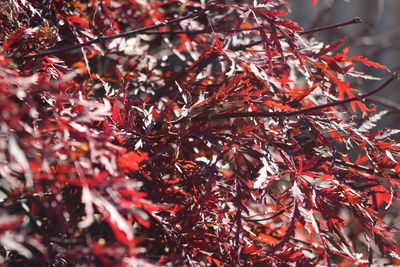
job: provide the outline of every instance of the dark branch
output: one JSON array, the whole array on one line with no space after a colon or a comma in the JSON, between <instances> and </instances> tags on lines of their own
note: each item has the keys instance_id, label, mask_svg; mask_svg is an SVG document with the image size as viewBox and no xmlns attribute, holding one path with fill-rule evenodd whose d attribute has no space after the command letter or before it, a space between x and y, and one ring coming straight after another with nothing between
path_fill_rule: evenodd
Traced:
<instances>
[{"instance_id":1,"label":"dark branch","mask_svg":"<svg viewBox=\"0 0 400 267\"><path fill-rule=\"evenodd\" d=\"M245 218L244 220L252 222L260 222L270 220L276 217L277 217L285 212L290 208L292 207L288 207L288 208L280 210L280 211L273 215L267 218L259 219L251 219Z\"/></svg>"},{"instance_id":2,"label":"dark branch","mask_svg":"<svg viewBox=\"0 0 400 267\"><path fill-rule=\"evenodd\" d=\"M342 165L347 167L356 169L370 174L375 174L375 173L374 169L369 168L364 166L354 164L345 162L341 160L337 159L335 159L334 162L335 163L339 165Z\"/></svg>"},{"instance_id":3,"label":"dark branch","mask_svg":"<svg viewBox=\"0 0 400 267\"><path fill-rule=\"evenodd\" d=\"M198 12L192 12L185 16L160 23L134 30L117 34L105 36L101 36L95 39L85 42L69 46L47 51L33 55L30 55L17 58L19 59L29 59L38 58L46 56L70 51L91 45L96 43L100 43L118 38L126 37L144 33L161 27L179 22L190 19L198 17L204 14L208 11L215 6L215 4L211 4L206 8Z\"/></svg>"},{"instance_id":4,"label":"dark branch","mask_svg":"<svg viewBox=\"0 0 400 267\"><path fill-rule=\"evenodd\" d=\"M215 6L212 4L205 9L199 12L194 12L187 15L183 17L174 19L161 23L138 29L130 31L112 35L105 36L101 36L95 39L85 42L57 49L48 50L34 55L29 55L21 57L17 57L17 59L22 59L22 60L38 58L42 57L70 51L89 46L93 44L100 43L111 40L124 37L133 36L139 34L155 35L174 34L183 34L192 35L206 33L211 33L213 29L208 29L189 31L150 31L167 25L168 25L183 21L189 19L198 17L202 15ZM298 34L302 35L344 26L357 23L361 23L361 18L354 18L353 20L342 23L321 27L301 32ZM263 27L253 27L255 28L239 29L235 29L217 30L217 32L226 32L231 33L248 31L252 31L261 29ZM248 44L235 47L231 50L237 51L238 50L244 50L247 48L258 45L262 43L262 41L256 41Z\"/></svg>"},{"instance_id":5,"label":"dark branch","mask_svg":"<svg viewBox=\"0 0 400 267\"><path fill-rule=\"evenodd\" d=\"M249 28L229 29L216 29L212 30L211 28L199 30L182 30L162 31L152 31L144 32L141 34L152 35L157 35L176 34L180 34L193 35L205 33L219 32L224 33L235 33L239 32L254 31L259 30L263 27L252 27L254 28Z\"/></svg>"},{"instance_id":6,"label":"dark branch","mask_svg":"<svg viewBox=\"0 0 400 267\"><path fill-rule=\"evenodd\" d=\"M304 108L299 110L287 112L283 112L279 111L275 112L241 112L231 113L215 114L211 114L207 116L203 116L195 117L190 120L195 121L206 121L224 119L236 118L257 117L286 117L305 114L331 107L346 104L355 101L360 101L374 94L375 94L383 89L392 82L398 78L398 74L393 74L387 81L380 86L373 90L367 93L347 99L335 101L325 104L307 108Z\"/></svg>"},{"instance_id":7,"label":"dark branch","mask_svg":"<svg viewBox=\"0 0 400 267\"><path fill-rule=\"evenodd\" d=\"M337 24L330 25L316 28L310 30L304 31L299 34L304 35L317 32L333 29L336 29L345 26L354 24L358 24L362 23L362 22L361 18L357 17L355 17L355 18L349 21Z\"/></svg>"},{"instance_id":8,"label":"dark branch","mask_svg":"<svg viewBox=\"0 0 400 267\"><path fill-rule=\"evenodd\" d=\"M391 100L376 96L371 96L366 99L367 100L371 102L380 104L389 108L393 110L393 111L400 112L400 104L393 101L391 101Z\"/></svg>"},{"instance_id":9,"label":"dark branch","mask_svg":"<svg viewBox=\"0 0 400 267\"><path fill-rule=\"evenodd\" d=\"M361 18L357 17L354 18L354 19L342 23L329 25L312 29L300 32L299 31L299 35L305 35L313 33L327 30L332 29L338 28L349 25L362 23L362 22ZM232 49L233 51L244 50L251 47L262 44L262 43L261 39L260 41L255 41L245 45L242 45L235 47Z\"/></svg>"}]
</instances>

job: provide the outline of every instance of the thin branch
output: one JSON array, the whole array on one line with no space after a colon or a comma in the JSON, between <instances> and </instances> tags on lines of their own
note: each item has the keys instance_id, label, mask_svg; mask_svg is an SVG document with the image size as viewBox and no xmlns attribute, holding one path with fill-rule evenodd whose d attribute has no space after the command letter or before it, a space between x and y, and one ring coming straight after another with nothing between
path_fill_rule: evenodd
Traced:
<instances>
[{"instance_id":1,"label":"thin branch","mask_svg":"<svg viewBox=\"0 0 400 267\"><path fill-rule=\"evenodd\" d=\"M300 32L299 31L299 35L304 35L317 32L333 29L334 29L349 25L362 23L362 22L361 18L357 17L353 18L353 19L342 23L329 25L312 29ZM254 41L249 43L249 44L237 46L232 49L233 51L244 50L251 47L262 44L262 43L261 39L260 41Z\"/></svg>"},{"instance_id":2,"label":"thin branch","mask_svg":"<svg viewBox=\"0 0 400 267\"><path fill-rule=\"evenodd\" d=\"M375 174L375 171L372 169L364 166L358 165L352 163L348 163L338 159L334 159L334 163L337 163L338 165L342 165L347 167L357 169L364 172L371 174Z\"/></svg>"},{"instance_id":3,"label":"thin branch","mask_svg":"<svg viewBox=\"0 0 400 267\"><path fill-rule=\"evenodd\" d=\"M360 17L355 17L355 18L349 21L337 24L330 25L316 28L310 30L304 31L299 34L304 35L317 32L333 29L336 29L345 26L354 24L358 24L362 23L362 21Z\"/></svg>"},{"instance_id":4,"label":"thin branch","mask_svg":"<svg viewBox=\"0 0 400 267\"><path fill-rule=\"evenodd\" d=\"M315 111L335 106L346 104L355 101L360 101L380 91L395 80L398 79L398 74L393 74L387 81L380 86L373 90L367 93L347 99L335 101L325 104L288 112L283 112L279 111L273 112L240 112L232 113L214 114L210 114L207 116L201 116L195 117L190 120L195 121L207 121L214 120L235 118L266 117L286 117L305 114ZM181 121L177 121L178 124Z\"/></svg>"},{"instance_id":5,"label":"thin branch","mask_svg":"<svg viewBox=\"0 0 400 267\"><path fill-rule=\"evenodd\" d=\"M161 31L150 31L144 32L141 34L152 35L156 35L175 34L181 34L192 35L206 33L211 33L214 31L210 28L206 29L198 30L181 30ZM227 33L233 33L250 31L254 31L262 29L262 27L252 27L254 28L249 28L229 29L215 29L214 32Z\"/></svg>"},{"instance_id":6,"label":"thin branch","mask_svg":"<svg viewBox=\"0 0 400 267\"><path fill-rule=\"evenodd\" d=\"M111 40L115 39L144 33L148 31L152 30L189 19L196 18L204 14L215 6L215 4L211 4L204 9L198 12L192 12L185 16L160 23L134 30L112 35L104 36L99 36L98 38L88 41L70 46L64 47L57 49L47 51L33 55L30 55L17 58L19 59L29 59L38 58L59 53L63 53L91 45L96 43L100 43Z\"/></svg>"},{"instance_id":7,"label":"thin branch","mask_svg":"<svg viewBox=\"0 0 400 267\"><path fill-rule=\"evenodd\" d=\"M112 35L104 36L100 36L95 39L81 43L69 46L56 49L49 50L44 52L33 55L29 55L21 57L17 57L17 59L22 59L22 60L38 58L42 57L70 51L74 50L94 44L103 42L119 38L137 35L138 34L156 35L173 34L183 34L192 35L206 33L211 33L212 29L195 30L191 31L184 30L180 31L150 31L158 28L185 20L198 17L202 15L215 6L211 3L207 8L199 12L194 12L180 18L174 19L161 23L138 29L130 31ZM298 33L301 35L317 32L340 27L348 25L362 22L360 18L357 17L352 20L342 23L321 27L305 31ZM261 29L263 27L253 27L255 28L237 29L233 29L217 30L217 32L225 32L232 33L248 31L252 31ZM244 50L247 48L258 45L262 43L262 41L255 41L245 45L238 46L231 49L234 51L240 50Z\"/></svg>"},{"instance_id":8,"label":"thin branch","mask_svg":"<svg viewBox=\"0 0 400 267\"><path fill-rule=\"evenodd\" d=\"M334 162L335 163L339 165L345 166L351 168L357 169L366 173L373 174L375 174L376 176L377 172L374 169L366 167L361 165L357 165L352 163L348 163L338 159L335 159ZM384 173L383 172L382 168L378 166L381 170L380 169L380 173ZM399 179L396 175L395 179Z\"/></svg>"},{"instance_id":9,"label":"thin branch","mask_svg":"<svg viewBox=\"0 0 400 267\"><path fill-rule=\"evenodd\" d=\"M64 239L53 237L54 238L49 238L49 241L55 243L64 244L73 245L82 244L84 243L77 241L79 240L72 240Z\"/></svg>"},{"instance_id":10,"label":"thin branch","mask_svg":"<svg viewBox=\"0 0 400 267\"><path fill-rule=\"evenodd\" d=\"M393 110L393 111L400 112L400 104L395 102L388 99L383 98L378 96L371 96L366 99L367 100L371 102L380 104L389 108Z\"/></svg>"},{"instance_id":11,"label":"thin branch","mask_svg":"<svg viewBox=\"0 0 400 267\"><path fill-rule=\"evenodd\" d=\"M290 208L292 207L288 207L288 208L283 209L279 211L275 214L269 217L261 219L251 219L245 218L244 220L252 222L260 222L270 220L276 217L277 217L282 214Z\"/></svg>"}]
</instances>

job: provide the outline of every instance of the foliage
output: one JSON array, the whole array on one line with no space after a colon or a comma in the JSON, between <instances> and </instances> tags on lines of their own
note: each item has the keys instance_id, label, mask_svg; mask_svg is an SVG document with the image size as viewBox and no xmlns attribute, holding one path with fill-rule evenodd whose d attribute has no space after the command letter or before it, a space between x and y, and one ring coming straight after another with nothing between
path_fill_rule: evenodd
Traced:
<instances>
[{"instance_id":1,"label":"foliage","mask_svg":"<svg viewBox=\"0 0 400 267\"><path fill-rule=\"evenodd\" d=\"M398 260L393 212L389 208L398 202L400 145L390 139L398 130L376 129L375 124L386 112L364 103L364 99L384 88L395 76L363 96L350 84L350 78L374 78L355 70L359 64L388 69L361 56L350 56L344 40L331 44L323 44L310 37L314 31L306 31L285 17L289 4L284 0L217 2L188 0L152 1L135 0L73 1L56 0L36 1L9 0L0 2L1 51L0 56L0 261L11 266L294 266L346 264L365 266Z\"/></svg>"}]
</instances>

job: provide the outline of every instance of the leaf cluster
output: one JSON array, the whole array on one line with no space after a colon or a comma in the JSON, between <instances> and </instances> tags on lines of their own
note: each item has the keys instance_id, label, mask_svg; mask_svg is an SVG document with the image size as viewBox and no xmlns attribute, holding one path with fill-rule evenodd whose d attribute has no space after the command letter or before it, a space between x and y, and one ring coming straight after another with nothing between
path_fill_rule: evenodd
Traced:
<instances>
[{"instance_id":1,"label":"leaf cluster","mask_svg":"<svg viewBox=\"0 0 400 267\"><path fill-rule=\"evenodd\" d=\"M0 3L0 262L12 266L330 266L337 264L367 266L384 262L399 263L395 218L397 214L390 207L398 206L400 145L391 139L399 130L377 129L376 123L388 113L365 103L365 99L381 90L397 77L393 76L376 89L363 94L351 84L353 79L379 79L357 71L357 66L362 64L389 72L388 68L361 56L352 56L343 39L329 45L308 37L306 33L335 27L335 25L308 31L286 17L289 3L283 0L218 2L190 0L152 1L132 0L78 1L53 0L39 1L6 0ZM357 19L338 26L358 23Z\"/></svg>"}]
</instances>

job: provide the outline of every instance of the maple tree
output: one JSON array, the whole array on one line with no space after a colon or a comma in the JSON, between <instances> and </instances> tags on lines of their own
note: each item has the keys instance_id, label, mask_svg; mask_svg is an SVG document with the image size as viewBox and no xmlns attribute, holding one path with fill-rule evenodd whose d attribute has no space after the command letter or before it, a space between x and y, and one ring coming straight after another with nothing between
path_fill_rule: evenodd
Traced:
<instances>
[{"instance_id":1,"label":"maple tree","mask_svg":"<svg viewBox=\"0 0 400 267\"><path fill-rule=\"evenodd\" d=\"M400 146L392 138L399 130L377 129L376 124L387 112L366 104L364 100L383 89L397 78L389 69L362 56L351 56L344 39L327 45L310 37L311 33L362 22L357 18L342 23L306 30L285 17L290 0L240 1L230 4L223 1L145 1L141 0L75 1L54 0L38 1L7 0L0 3L0 262L12 266L293 266L348 264L367 266L384 262L399 263L394 207L397 203L400 178ZM351 84L352 79L379 79L357 71L359 64L386 70L389 76L375 89L362 93Z\"/></svg>"}]
</instances>

